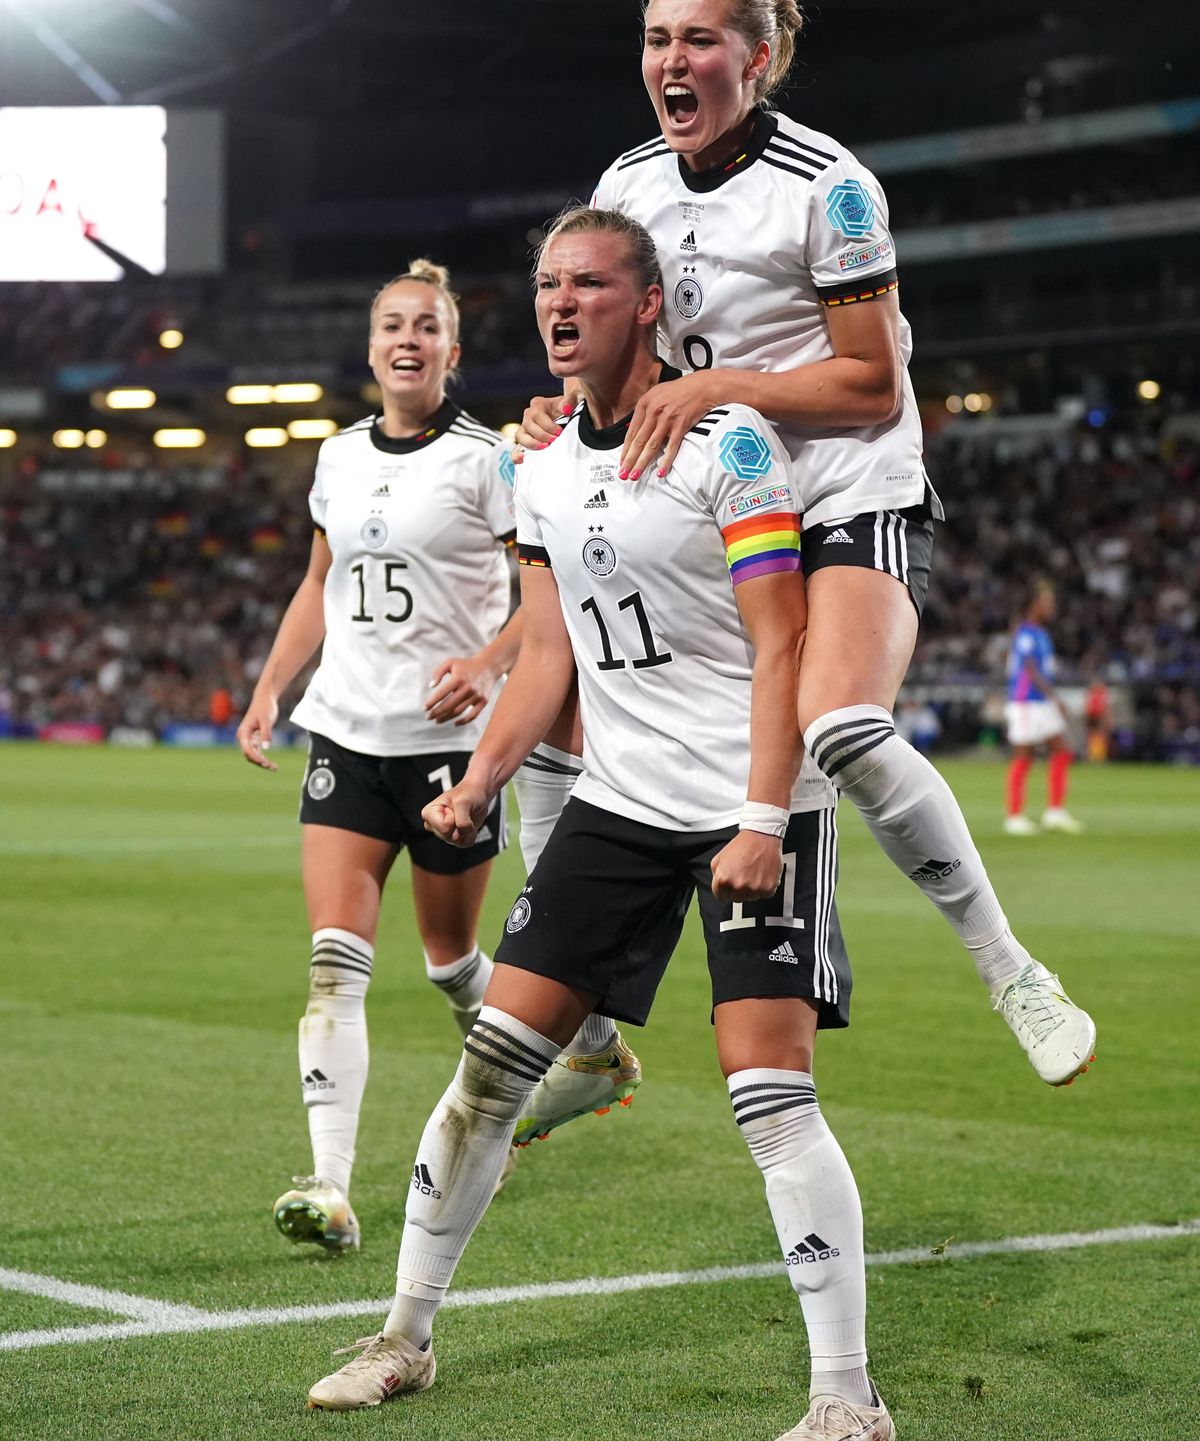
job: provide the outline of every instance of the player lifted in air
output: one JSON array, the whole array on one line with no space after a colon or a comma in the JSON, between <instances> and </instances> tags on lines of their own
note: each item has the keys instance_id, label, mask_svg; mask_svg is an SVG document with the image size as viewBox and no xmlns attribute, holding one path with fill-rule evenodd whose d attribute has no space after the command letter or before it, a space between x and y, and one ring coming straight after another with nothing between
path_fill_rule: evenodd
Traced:
<instances>
[{"instance_id":1,"label":"player lifted in air","mask_svg":"<svg viewBox=\"0 0 1200 1441\"><path fill-rule=\"evenodd\" d=\"M708 953L717 1048L737 1121L766 1181L768 1203L808 1330L812 1369L809 1414L788 1437L830 1437L829 1423L865 1441L892 1441L892 1422L866 1374L865 1279L860 1202L851 1170L821 1114L811 1076L816 1029L847 1024L850 978L834 905L837 861L833 787L802 753L793 697L806 616L797 507L785 452L756 411L720 404L687 434L670 477L635 485L613 483L629 415L641 393L673 373L654 354L662 278L649 234L617 213L579 209L565 215L545 240L537 271L537 317L553 372L579 380L583 396L556 447L525 462L516 497L525 627L520 658L463 779L425 810L428 826L458 846L471 845L497 794L557 716L577 671L584 735L583 773L529 881L511 909L487 994L454 1080L429 1121L417 1152L398 1264L396 1298L381 1335L360 1344L362 1354L312 1388L309 1405L336 1410L364 1406L433 1384L432 1324L460 1257L490 1198L518 1117L564 1041L593 1010L642 1025L693 896L698 896Z\"/></svg>"}]
</instances>

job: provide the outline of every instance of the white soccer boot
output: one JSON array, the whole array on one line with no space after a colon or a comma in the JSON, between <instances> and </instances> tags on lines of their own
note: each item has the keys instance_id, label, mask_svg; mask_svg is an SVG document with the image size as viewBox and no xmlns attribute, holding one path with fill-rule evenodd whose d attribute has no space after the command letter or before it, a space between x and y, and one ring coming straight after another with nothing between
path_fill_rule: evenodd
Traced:
<instances>
[{"instance_id":1,"label":"white soccer boot","mask_svg":"<svg viewBox=\"0 0 1200 1441\"><path fill-rule=\"evenodd\" d=\"M641 1064L617 1032L613 1044L601 1052L580 1056L560 1055L552 1064L533 1092L514 1133L513 1146L525 1146L535 1139L543 1139L554 1129L590 1112L606 1115L614 1103L628 1107L642 1078Z\"/></svg>"},{"instance_id":2,"label":"white soccer boot","mask_svg":"<svg viewBox=\"0 0 1200 1441\"><path fill-rule=\"evenodd\" d=\"M293 1188L276 1200L273 1211L276 1226L283 1235L295 1242L313 1242L334 1253L360 1249L360 1224L345 1195L332 1182L316 1177L293 1177Z\"/></svg>"},{"instance_id":3,"label":"white soccer boot","mask_svg":"<svg viewBox=\"0 0 1200 1441\"><path fill-rule=\"evenodd\" d=\"M1096 1027L1090 1016L1067 997L1057 976L1036 962L1031 962L993 999L993 1009L1000 1013L1016 1036L1039 1077L1048 1084L1058 1086L1070 1084L1074 1077L1086 1071L1095 1057Z\"/></svg>"},{"instance_id":4,"label":"white soccer boot","mask_svg":"<svg viewBox=\"0 0 1200 1441\"><path fill-rule=\"evenodd\" d=\"M421 1351L403 1338L391 1338L379 1334L356 1341L353 1345L335 1350L336 1355L357 1351L361 1353L334 1373L317 1382L308 1393L307 1408L343 1411L379 1405L394 1394L423 1391L433 1385L437 1366L432 1350Z\"/></svg>"},{"instance_id":5,"label":"white soccer boot","mask_svg":"<svg viewBox=\"0 0 1200 1441\"><path fill-rule=\"evenodd\" d=\"M1041 818L1041 825L1044 830L1053 831L1069 834L1082 834L1086 828L1083 824L1061 807L1052 807L1045 810Z\"/></svg>"},{"instance_id":6,"label":"white soccer boot","mask_svg":"<svg viewBox=\"0 0 1200 1441\"><path fill-rule=\"evenodd\" d=\"M776 1441L895 1441L895 1428L886 1407L872 1385L872 1404L865 1406L855 1405L835 1397L815 1397L807 1414L798 1425L779 1437Z\"/></svg>"},{"instance_id":7,"label":"white soccer boot","mask_svg":"<svg viewBox=\"0 0 1200 1441\"><path fill-rule=\"evenodd\" d=\"M1040 834L1040 829L1037 824L1022 814L1008 816L1004 821L1004 832L1008 835L1025 837Z\"/></svg>"}]
</instances>

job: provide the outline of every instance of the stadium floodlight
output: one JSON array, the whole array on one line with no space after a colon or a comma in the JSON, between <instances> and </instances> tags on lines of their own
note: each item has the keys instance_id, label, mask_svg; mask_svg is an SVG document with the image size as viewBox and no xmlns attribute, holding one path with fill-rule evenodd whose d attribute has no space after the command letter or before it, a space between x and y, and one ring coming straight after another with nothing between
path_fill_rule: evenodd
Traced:
<instances>
[{"instance_id":1,"label":"stadium floodlight","mask_svg":"<svg viewBox=\"0 0 1200 1441\"><path fill-rule=\"evenodd\" d=\"M226 399L228 403L235 405L258 405L272 403L272 386L265 384L237 384L229 387L226 391Z\"/></svg>"},{"instance_id":2,"label":"stadium floodlight","mask_svg":"<svg viewBox=\"0 0 1200 1441\"><path fill-rule=\"evenodd\" d=\"M112 389L104 396L104 402L110 410L126 410L147 409L153 407L158 400L154 391L146 388L131 388Z\"/></svg>"},{"instance_id":3,"label":"stadium floodlight","mask_svg":"<svg viewBox=\"0 0 1200 1441\"><path fill-rule=\"evenodd\" d=\"M54 432L52 438L53 443L57 448L72 449L81 448L85 443L85 434L82 430L71 428L65 428Z\"/></svg>"},{"instance_id":4,"label":"stadium floodlight","mask_svg":"<svg viewBox=\"0 0 1200 1441\"><path fill-rule=\"evenodd\" d=\"M971 392L963 397L963 406L969 413L976 414L984 410L983 399L979 393Z\"/></svg>"},{"instance_id":5,"label":"stadium floodlight","mask_svg":"<svg viewBox=\"0 0 1200 1441\"><path fill-rule=\"evenodd\" d=\"M500 432L508 442L515 442L516 437L519 430L519 422L515 421L510 421L504 423L500 428Z\"/></svg>"},{"instance_id":6,"label":"stadium floodlight","mask_svg":"<svg viewBox=\"0 0 1200 1441\"><path fill-rule=\"evenodd\" d=\"M338 429L337 422L330 419L316 418L295 419L288 423L287 432L292 439L324 439L334 434Z\"/></svg>"},{"instance_id":7,"label":"stadium floodlight","mask_svg":"<svg viewBox=\"0 0 1200 1441\"><path fill-rule=\"evenodd\" d=\"M98 428L92 428L87 431L85 437L85 442L88 448L97 449L101 448L108 442L108 435L105 430Z\"/></svg>"},{"instance_id":8,"label":"stadium floodlight","mask_svg":"<svg viewBox=\"0 0 1200 1441\"><path fill-rule=\"evenodd\" d=\"M165 428L154 431L153 444L159 448L198 448L206 442L206 433L200 428Z\"/></svg>"},{"instance_id":9,"label":"stadium floodlight","mask_svg":"<svg viewBox=\"0 0 1200 1441\"><path fill-rule=\"evenodd\" d=\"M184 338L183 332L176 328L166 328L158 335L158 342L163 349L171 350L179 348L183 344Z\"/></svg>"},{"instance_id":10,"label":"stadium floodlight","mask_svg":"<svg viewBox=\"0 0 1200 1441\"><path fill-rule=\"evenodd\" d=\"M287 404L302 403L311 403L321 400L324 394L323 386L316 383L287 383L275 385L271 389L271 398L274 402Z\"/></svg>"},{"instance_id":11,"label":"stadium floodlight","mask_svg":"<svg viewBox=\"0 0 1200 1441\"><path fill-rule=\"evenodd\" d=\"M1161 394L1161 385L1155 380L1147 378L1139 382L1137 386L1137 395L1144 401L1150 402L1158 399Z\"/></svg>"},{"instance_id":12,"label":"stadium floodlight","mask_svg":"<svg viewBox=\"0 0 1200 1441\"><path fill-rule=\"evenodd\" d=\"M11 429L0 429L0 448L10 448L16 445L18 438L17 432Z\"/></svg>"},{"instance_id":13,"label":"stadium floodlight","mask_svg":"<svg viewBox=\"0 0 1200 1441\"><path fill-rule=\"evenodd\" d=\"M289 439L288 431L281 427L254 427L247 430L244 437L245 444L252 448L273 448L282 446L287 444Z\"/></svg>"},{"instance_id":14,"label":"stadium floodlight","mask_svg":"<svg viewBox=\"0 0 1200 1441\"><path fill-rule=\"evenodd\" d=\"M946 397L945 402L945 407L948 412L956 415L961 413L964 407L963 397L957 394L953 394Z\"/></svg>"}]
</instances>

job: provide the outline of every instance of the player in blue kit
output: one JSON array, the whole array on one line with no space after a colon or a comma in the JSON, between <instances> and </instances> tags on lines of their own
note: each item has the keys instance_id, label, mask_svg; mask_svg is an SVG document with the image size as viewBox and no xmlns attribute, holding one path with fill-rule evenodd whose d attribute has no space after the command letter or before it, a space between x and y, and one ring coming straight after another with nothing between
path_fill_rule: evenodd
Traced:
<instances>
[{"instance_id":1,"label":"player in blue kit","mask_svg":"<svg viewBox=\"0 0 1200 1441\"><path fill-rule=\"evenodd\" d=\"M1041 828L1075 834L1084 828L1065 808L1071 750L1066 741L1066 719L1053 685L1055 662L1053 644L1047 626L1055 614L1056 600L1052 583L1039 579L1012 639L1008 662L1006 713L1008 739L1013 751L1007 778L1007 813L1004 827L1007 834L1021 836L1036 835L1039 827L1024 814L1025 787L1036 749L1045 746L1048 757L1047 806L1041 818Z\"/></svg>"},{"instance_id":2,"label":"player in blue kit","mask_svg":"<svg viewBox=\"0 0 1200 1441\"><path fill-rule=\"evenodd\" d=\"M310 1406L341 1411L433 1384L432 1326L459 1259L485 1210L519 1116L564 1042L593 1010L642 1025L695 895L706 937L718 1055L739 1127L762 1173L788 1276L800 1298L812 1358L808 1413L788 1438L830 1437L830 1424L863 1441L893 1441L892 1420L867 1375L865 1270L859 1197L849 1165L821 1115L811 1073L817 1028L847 1024L850 978L834 905L836 841L833 787L801 749L793 695L806 617L795 497L784 450L757 412L736 404L716 406L686 437L671 476L656 484L614 485L617 457L638 396L674 373L655 356L655 330L662 302L660 271L648 233L627 216L584 208L566 214L545 240L537 271L537 317L553 373L578 380L583 394L557 447L526 462L516 496L525 626L520 657L463 779L425 809L428 827L457 846L470 846L494 796L547 731L578 676L584 738L582 775L527 884L510 911L488 991L455 1078L427 1125L413 1166L392 1309L380 1335L360 1343L361 1354L311 1389Z\"/></svg>"}]
</instances>

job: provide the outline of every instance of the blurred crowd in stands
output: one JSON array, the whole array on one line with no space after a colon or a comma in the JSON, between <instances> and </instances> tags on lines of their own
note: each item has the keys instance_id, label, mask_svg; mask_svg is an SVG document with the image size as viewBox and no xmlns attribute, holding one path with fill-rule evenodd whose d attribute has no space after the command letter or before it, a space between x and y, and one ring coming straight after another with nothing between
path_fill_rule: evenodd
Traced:
<instances>
[{"instance_id":1,"label":"blurred crowd in stands","mask_svg":"<svg viewBox=\"0 0 1200 1441\"><path fill-rule=\"evenodd\" d=\"M227 725L246 702L282 612L304 570L311 539L303 473L284 484L233 460L217 465L171 464L151 453L132 462L84 452L23 460L0 474L0 734L82 723L161 734L174 723ZM1058 587L1059 611L1053 631L1063 682L1084 687L1100 681L1130 697L1129 723L1114 734L1114 752L1149 759L1200 758L1200 449L1194 441L1120 429L1082 429L1051 440L979 443L983 430L949 430L931 441L927 464L949 514L938 535L932 583L909 689L920 694L927 728L950 744L974 738L985 693L1000 694L1009 633L1033 577L1050 576ZM938 697L974 697L951 725L940 727Z\"/></svg>"}]
</instances>

